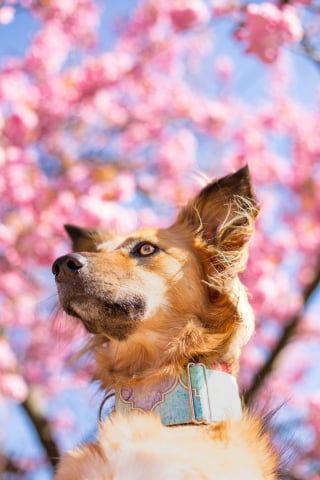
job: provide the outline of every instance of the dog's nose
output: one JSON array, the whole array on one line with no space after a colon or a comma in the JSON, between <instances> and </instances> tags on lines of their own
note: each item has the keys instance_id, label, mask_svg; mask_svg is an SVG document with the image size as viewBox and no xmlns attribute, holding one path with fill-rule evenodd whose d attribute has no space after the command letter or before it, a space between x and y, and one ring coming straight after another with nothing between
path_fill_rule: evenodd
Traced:
<instances>
[{"instance_id":1,"label":"dog's nose","mask_svg":"<svg viewBox=\"0 0 320 480\"><path fill-rule=\"evenodd\" d=\"M80 254L76 253L66 255L62 256L55 260L52 266L52 272L57 279L61 277L68 277L71 275L73 275L84 267L88 262L87 258Z\"/></svg>"}]
</instances>

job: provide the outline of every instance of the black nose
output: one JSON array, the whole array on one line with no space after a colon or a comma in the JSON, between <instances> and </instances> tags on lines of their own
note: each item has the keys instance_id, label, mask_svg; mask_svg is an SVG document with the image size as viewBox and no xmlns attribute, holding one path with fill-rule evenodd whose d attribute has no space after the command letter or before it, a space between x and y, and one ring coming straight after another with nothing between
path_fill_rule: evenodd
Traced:
<instances>
[{"instance_id":1,"label":"black nose","mask_svg":"<svg viewBox=\"0 0 320 480\"><path fill-rule=\"evenodd\" d=\"M84 267L88 262L87 258L80 254L76 253L72 253L58 258L55 261L52 266L52 272L56 277L57 280L60 277L68 277L73 275Z\"/></svg>"}]
</instances>

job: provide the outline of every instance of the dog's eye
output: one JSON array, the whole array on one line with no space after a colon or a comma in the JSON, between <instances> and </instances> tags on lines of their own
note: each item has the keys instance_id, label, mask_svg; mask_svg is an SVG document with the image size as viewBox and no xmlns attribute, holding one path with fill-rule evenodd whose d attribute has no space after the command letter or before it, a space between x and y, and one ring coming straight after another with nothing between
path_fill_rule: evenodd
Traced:
<instances>
[{"instance_id":1,"label":"dog's eye","mask_svg":"<svg viewBox=\"0 0 320 480\"><path fill-rule=\"evenodd\" d=\"M156 252L159 249L156 246L148 242L143 242L145 243L140 243L134 247L133 251L132 249L132 254L136 256L149 256Z\"/></svg>"}]
</instances>

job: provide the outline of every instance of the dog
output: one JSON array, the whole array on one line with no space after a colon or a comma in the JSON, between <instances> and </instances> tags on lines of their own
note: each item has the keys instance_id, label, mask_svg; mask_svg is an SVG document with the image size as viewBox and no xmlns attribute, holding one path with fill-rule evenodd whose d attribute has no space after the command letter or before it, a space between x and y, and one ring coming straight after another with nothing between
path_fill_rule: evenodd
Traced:
<instances>
[{"instance_id":1,"label":"dog","mask_svg":"<svg viewBox=\"0 0 320 480\"><path fill-rule=\"evenodd\" d=\"M249 414L243 407L236 380L241 349L249 340L254 330L254 315L248 300L248 294L237 274L245 269L248 253L248 241L252 234L259 207L251 182L249 171L247 165L234 173L208 184L180 211L174 224L165 229L144 228L126 235L120 235L68 225L64 226L73 243L73 253L57 258L52 267L61 304L66 313L79 319L92 335L89 349L95 354L95 375L105 392L115 392L115 413L100 423L97 441L77 448L67 453L59 464L55 480L162 480L166 479L185 480L272 480L277 478L278 459L261 419Z\"/></svg>"}]
</instances>

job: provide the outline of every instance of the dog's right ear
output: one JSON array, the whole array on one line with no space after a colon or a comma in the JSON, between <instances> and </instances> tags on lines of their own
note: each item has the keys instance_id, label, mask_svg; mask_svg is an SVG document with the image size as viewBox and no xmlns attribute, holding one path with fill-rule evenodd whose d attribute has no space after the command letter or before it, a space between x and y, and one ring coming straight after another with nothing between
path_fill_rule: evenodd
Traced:
<instances>
[{"instance_id":1,"label":"dog's right ear","mask_svg":"<svg viewBox=\"0 0 320 480\"><path fill-rule=\"evenodd\" d=\"M80 227L68 224L67 223L64 227L69 236L72 241L73 249L74 252L92 252L97 251L97 246L105 241L103 234L99 230L91 229L87 229Z\"/></svg>"},{"instance_id":2,"label":"dog's right ear","mask_svg":"<svg viewBox=\"0 0 320 480\"><path fill-rule=\"evenodd\" d=\"M224 270L232 265L234 270L239 272L244 269L246 261L247 242L252 234L254 221L258 214L259 208L251 183L248 167L246 166L236 172L211 183L201 190L199 194L186 205L180 212L176 222L172 228L183 228L199 240L201 245L216 257L211 259L219 270Z\"/></svg>"}]
</instances>

